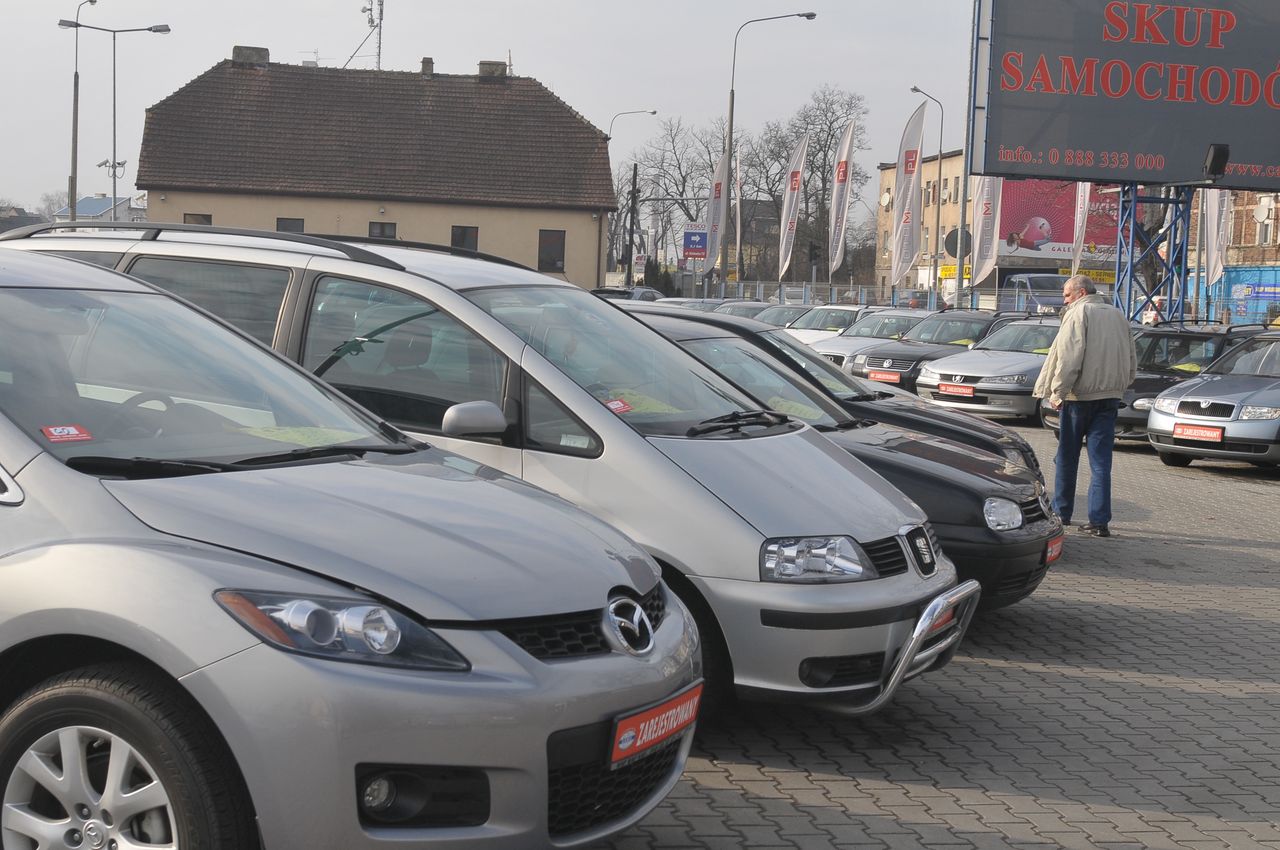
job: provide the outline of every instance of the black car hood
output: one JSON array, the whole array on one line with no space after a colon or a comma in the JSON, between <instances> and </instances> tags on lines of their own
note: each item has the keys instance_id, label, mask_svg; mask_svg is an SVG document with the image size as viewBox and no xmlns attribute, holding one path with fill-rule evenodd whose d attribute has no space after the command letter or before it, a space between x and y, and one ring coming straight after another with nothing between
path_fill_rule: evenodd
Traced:
<instances>
[{"instance_id":1,"label":"black car hood","mask_svg":"<svg viewBox=\"0 0 1280 850\"><path fill-rule=\"evenodd\" d=\"M867 355L869 366L871 361L880 358L888 358L919 361L933 360L967 350L966 346L961 345L926 343L909 340L901 340L867 349L858 353Z\"/></svg>"},{"instance_id":2,"label":"black car hood","mask_svg":"<svg viewBox=\"0 0 1280 850\"><path fill-rule=\"evenodd\" d=\"M1172 386L1199 376L1199 373L1182 373L1176 372L1147 370L1138 372L1135 380L1130 386L1126 395L1134 398L1155 396Z\"/></svg>"}]
</instances>

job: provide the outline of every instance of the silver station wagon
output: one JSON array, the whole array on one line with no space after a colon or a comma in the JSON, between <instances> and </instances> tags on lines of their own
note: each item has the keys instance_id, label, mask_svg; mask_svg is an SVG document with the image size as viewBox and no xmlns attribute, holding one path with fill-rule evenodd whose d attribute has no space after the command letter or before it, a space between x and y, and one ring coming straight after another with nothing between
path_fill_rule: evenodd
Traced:
<instances>
[{"instance_id":1,"label":"silver station wagon","mask_svg":"<svg viewBox=\"0 0 1280 850\"><path fill-rule=\"evenodd\" d=\"M0 844L6 848L250 848L559 847L593 843L639 820L676 784L688 751L700 692L696 628L643 550L606 524L556 497L480 464L413 441L276 355L148 284L79 262L0 249Z\"/></svg>"},{"instance_id":2,"label":"silver station wagon","mask_svg":"<svg viewBox=\"0 0 1280 850\"><path fill-rule=\"evenodd\" d=\"M346 239L342 242L274 233L229 233L149 222L142 233L92 237L15 230L0 244L28 250L80 252L182 295L239 325L405 431L563 496L637 540L660 565L666 582L694 613L702 640L708 711L722 697L800 698L838 703L847 712L876 711L909 678L947 664L966 630L980 587L974 582L958 583L953 563L941 552L919 554L908 541L926 520L919 506L803 422L764 409L718 375L621 309L572 284L512 265L392 242Z\"/></svg>"}]
</instances>

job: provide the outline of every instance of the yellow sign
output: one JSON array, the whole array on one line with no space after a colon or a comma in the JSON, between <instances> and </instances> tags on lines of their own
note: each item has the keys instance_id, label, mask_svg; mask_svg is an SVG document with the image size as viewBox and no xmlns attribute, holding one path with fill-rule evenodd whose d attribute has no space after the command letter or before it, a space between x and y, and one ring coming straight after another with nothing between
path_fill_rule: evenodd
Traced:
<instances>
[{"instance_id":1,"label":"yellow sign","mask_svg":"<svg viewBox=\"0 0 1280 850\"><path fill-rule=\"evenodd\" d=\"M953 264L949 265L943 265L939 266L939 277L944 279L951 278L955 278L957 266ZM972 277L972 268L970 264L965 264L964 269L964 275L966 279Z\"/></svg>"},{"instance_id":2,"label":"yellow sign","mask_svg":"<svg viewBox=\"0 0 1280 850\"><path fill-rule=\"evenodd\" d=\"M1116 280L1115 270L1081 269L1078 273L1086 276L1095 282L1106 284L1114 284ZM1070 268L1059 268L1057 273L1070 276L1071 272Z\"/></svg>"}]
</instances>

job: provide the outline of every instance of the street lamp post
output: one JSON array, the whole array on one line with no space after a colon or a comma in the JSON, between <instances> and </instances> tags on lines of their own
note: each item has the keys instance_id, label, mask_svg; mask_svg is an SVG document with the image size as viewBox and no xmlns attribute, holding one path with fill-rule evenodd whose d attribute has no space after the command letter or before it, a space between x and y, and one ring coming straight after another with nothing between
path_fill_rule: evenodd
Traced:
<instances>
[{"instance_id":1,"label":"street lamp post","mask_svg":"<svg viewBox=\"0 0 1280 850\"><path fill-rule=\"evenodd\" d=\"M931 246L932 250L930 309L936 308L940 293L940 282L938 274L938 262L939 252L937 248L941 245L942 241L940 230L940 206L942 186L942 168L944 109L942 103L936 98L916 86L912 86L910 90L914 93L920 94L937 104L940 112L937 178L936 189L937 195L934 200L935 212L934 242ZM956 285L959 291L959 278ZM957 277L961 275L958 270Z\"/></svg>"},{"instance_id":2,"label":"street lamp post","mask_svg":"<svg viewBox=\"0 0 1280 850\"><path fill-rule=\"evenodd\" d=\"M812 21L817 17L817 12L792 13L748 20L741 25L735 34L733 45L727 126L726 150L730 157L730 171L732 175L734 165L732 157L733 144L734 111L736 68L736 54L738 38L743 28L753 23L797 17ZM728 244L727 238L722 238L720 246L720 263L723 274L722 280L727 280ZM736 253L737 268L740 276L742 267L741 246L739 241ZM727 201L730 195L730 189L727 185L724 189L726 201L726 214L724 218L727 219L728 206ZM708 258L714 269L715 258ZM731 176L729 184L735 183ZM726 222L721 221L722 228Z\"/></svg>"},{"instance_id":3,"label":"street lamp post","mask_svg":"<svg viewBox=\"0 0 1280 850\"><path fill-rule=\"evenodd\" d=\"M77 7L75 21L76 27L74 55L72 131L71 140L71 168L68 186L69 219L74 222L77 218L78 174L78 110L79 88L78 57L78 19L83 6L96 4L97 0L82 0Z\"/></svg>"},{"instance_id":4,"label":"street lamp post","mask_svg":"<svg viewBox=\"0 0 1280 850\"><path fill-rule=\"evenodd\" d=\"M611 119L606 137L607 141L612 139L612 131L613 125L617 118L621 116L633 114L642 114L657 115L657 109L640 109L638 110L629 110L616 113Z\"/></svg>"},{"instance_id":5,"label":"street lamp post","mask_svg":"<svg viewBox=\"0 0 1280 850\"><path fill-rule=\"evenodd\" d=\"M77 30L77 93L78 91L78 29L85 28L110 33L112 37L112 151L109 163L112 179L111 212L111 220L116 221L117 193L117 180L123 169L123 163L117 159L116 148L117 104L116 89L116 36L121 33L138 32L169 33L172 29L166 24L160 24L147 27L114 29L83 24L78 21L78 10L76 20L59 20L59 26L65 28L73 28ZM74 175L75 145L73 141L73 173ZM76 132L73 128L73 140Z\"/></svg>"},{"instance_id":6,"label":"street lamp post","mask_svg":"<svg viewBox=\"0 0 1280 850\"><path fill-rule=\"evenodd\" d=\"M632 188L628 196L628 224L627 245L625 251L627 265L625 282L626 288L631 288L633 283L633 244L635 221L638 205L637 176L638 166L633 165ZM641 109L617 112L611 119L606 137L607 143L612 137L612 127L618 117L633 114L642 114L657 115L657 109Z\"/></svg>"}]
</instances>

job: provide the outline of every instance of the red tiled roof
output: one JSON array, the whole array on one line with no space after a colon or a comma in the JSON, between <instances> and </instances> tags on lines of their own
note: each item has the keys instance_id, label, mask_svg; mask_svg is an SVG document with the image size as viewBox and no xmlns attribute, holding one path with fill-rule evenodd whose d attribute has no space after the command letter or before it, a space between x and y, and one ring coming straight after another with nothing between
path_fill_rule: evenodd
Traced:
<instances>
[{"instance_id":1,"label":"red tiled roof","mask_svg":"<svg viewBox=\"0 0 1280 850\"><path fill-rule=\"evenodd\" d=\"M147 111L137 182L138 188L299 195L562 208L615 209L612 185L606 136L536 80L525 77L490 77L326 68L272 63L256 66L224 60Z\"/></svg>"}]
</instances>

